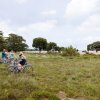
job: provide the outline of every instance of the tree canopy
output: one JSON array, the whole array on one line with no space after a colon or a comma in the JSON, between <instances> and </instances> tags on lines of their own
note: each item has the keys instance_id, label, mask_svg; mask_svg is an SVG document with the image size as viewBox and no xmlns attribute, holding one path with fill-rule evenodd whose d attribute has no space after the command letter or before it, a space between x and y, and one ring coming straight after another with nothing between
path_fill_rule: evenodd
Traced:
<instances>
[{"instance_id":1,"label":"tree canopy","mask_svg":"<svg viewBox=\"0 0 100 100\"><path fill-rule=\"evenodd\" d=\"M57 45L55 42L49 42L47 45L47 49L48 51L53 49L54 51L56 49Z\"/></svg>"},{"instance_id":2,"label":"tree canopy","mask_svg":"<svg viewBox=\"0 0 100 100\"><path fill-rule=\"evenodd\" d=\"M3 48L6 48L6 43L3 36L3 32L1 30L0 33L0 50L1 52Z\"/></svg>"},{"instance_id":3,"label":"tree canopy","mask_svg":"<svg viewBox=\"0 0 100 100\"><path fill-rule=\"evenodd\" d=\"M47 40L45 38L39 37L34 39L33 38L33 42L32 46L36 48L40 48L44 50L46 50L47 46Z\"/></svg>"},{"instance_id":4,"label":"tree canopy","mask_svg":"<svg viewBox=\"0 0 100 100\"><path fill-rule=\"evenodd\" d=\"M7 48L12 50L19 51L23 51L28 48L28 45L24 42L26 42L24 38L23 40L23 37L12 33L13 34L9 34L9 36L6 40L7 44Z\"/></svg>"},{"instance_id":5,"label":"tree canopy","mask_svg":"<svg viewBox=\"0 0 100 100\"><path fill-rule=\"evenodd\" d=\"M87 45L87 50L89 51L90 50L94 51L92 50L100 51L100 41L95 41L97 42L93 42L92 44Z\"/></svg>"},{"instance_id":6,"label":"tree canopy","mask_svg":"<svg viewBox=\"0 0 100 100\"><path fill-rule=\"evenodd\" d=\"M25 39L23 37L12 33L11 34L10 33L8 37L4 37L3 34L2 30L1 32L0 30L0 51L1 51L5 48L9 50L19 51L23 51L27 49L28 48L28 44L27 46Z\"/></svg>"}]
</instances>

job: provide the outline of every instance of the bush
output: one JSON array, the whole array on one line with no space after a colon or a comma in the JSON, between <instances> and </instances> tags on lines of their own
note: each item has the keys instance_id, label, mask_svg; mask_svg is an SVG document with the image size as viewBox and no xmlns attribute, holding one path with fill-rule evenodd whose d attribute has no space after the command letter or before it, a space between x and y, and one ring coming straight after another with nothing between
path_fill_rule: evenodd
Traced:
<instances>
[{"instance_id":1,"label":"bush","mask_svg":"<svg viewBox=\"0 0 100 100\"><path fill-rule=\"evenodd\" d=\"M65 56L75 56L79 55L78 50L74 48L71 46L67 48L66 48L62 51L62 55Z\"/></svg>"}]
</instances>

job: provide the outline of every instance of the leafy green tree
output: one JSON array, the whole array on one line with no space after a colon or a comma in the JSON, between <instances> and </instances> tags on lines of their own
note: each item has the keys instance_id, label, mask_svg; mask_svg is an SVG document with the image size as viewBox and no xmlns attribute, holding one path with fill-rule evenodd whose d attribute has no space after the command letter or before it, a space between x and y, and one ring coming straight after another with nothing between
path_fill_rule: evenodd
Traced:
<instances>
[{"instance_id":1,"label":"leafy green tree","mask_svg":"<svg viewBox=\"0 0 100 100\"><path fill-rule=\"evenodd\" d=\"M94 45L90 44L88 45L87 46L87 51L92 50L94 50L93 46Z\"/></svg>"},{"instance_id":2,"label":"leafy green tree","mask_svg":"<svg viewBox=\"0 0 100 100\"><path fill-rule=\"evenodd\" d=\"M36 48L40 48L41 49L46 50L47 46L47 40L41 37L39 37L34 39L33 38L33 42L32 46Z\"/></svg>"},{"instance_id":3,"label":"leafy green tree","mask_svg":"<svg viewBox=\"0 0 100 100\"><path fill-rule=\"evenodd\" d=\"M87 45L87 50L89 51L90 50L94 51L92 50L100 51L100 41L95 41L97 42L93 42L92 44Z\"/></svg>"},{"instance_id":4,"label":"leafy green tree","mask_svg":"<svg viewBox=\"0 0 100 100\"><path fill-rule=\"evenodd\" d=\"M47 51L52 50L57 50L57 44L53 42L51 42L47 44Z\"/></svg>"},{"instance_id":5,"label":"leafy green tree","mask_svg":"<svg viewBox=\"0 0 100 100\"><path fill-rule=\"evenodd\" d=\"M0 36L3 36L3 32L1 30L0 32Z\"/></svg>"},{"instance_id":6,"label":"leafy green tree","mask_svg":"<svg viewBox=\"0 0 100 100\"><path fill-rule=\"evenodd\" d=\"M6 49L6 44L5 40L3 36L3 33L4 32L0 31L0 51L2 51L5 47Z\"/></svg>"},{"instance_id":7,"label":"leafy green tree","mask_svg":"<svg viewBox=\"0 0 100 100\"><path fill-rule=\"evenodd\" d=\"M61 51L61 47L57 46L55 47L55 51L61 52L59 51Z\"/></svg>"},{"instance_id":8,"label":"leafy green tree","mask_svg":"<svg viewBox=\"0 0 100 100\"><path fill-rule=\"evenodd\" d=\"M7 48L11 50L19 51L23 51L27 49L28 47L28 45L24 42L26 42L24 38L23 40L23 37L12 33L13 34L9 34L9 36L6 40L7 44Z\"/></svg>"}]
</instances>

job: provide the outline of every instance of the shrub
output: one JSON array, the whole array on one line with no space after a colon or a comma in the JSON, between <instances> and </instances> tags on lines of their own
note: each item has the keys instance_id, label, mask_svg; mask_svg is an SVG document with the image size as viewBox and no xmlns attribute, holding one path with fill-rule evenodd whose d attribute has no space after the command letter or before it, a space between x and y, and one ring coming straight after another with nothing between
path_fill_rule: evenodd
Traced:
<instances>
[{"instance_id":1,"label":"shrub","mask_svg":"<svg viewBox=\"0 0 100 100\"><path fill-rule=\"evenodd\" d=\"M78 50L74 48L71 46L66 48L62 51L62 55L65 56L74 56L79 55Z\"/></svg>"}]
</instances>

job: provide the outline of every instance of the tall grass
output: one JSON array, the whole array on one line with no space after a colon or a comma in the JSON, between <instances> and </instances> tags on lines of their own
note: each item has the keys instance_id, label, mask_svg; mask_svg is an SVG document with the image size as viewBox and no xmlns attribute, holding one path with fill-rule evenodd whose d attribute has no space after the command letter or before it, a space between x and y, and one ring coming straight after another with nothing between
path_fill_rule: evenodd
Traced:
<instances>
[{"instance_id":1,"label":"tall grass","mask_svg":"<svg viewBox=\"0 0 100 100\"><path fill-rule=\"evenodd\" d=\"M85 100L100 100L100 56L88 55L73 57L64 57L59 55L41 54L24 54L27 56L28 62L32 64L32 67L25 70L24 72L20 73L15 73L17 74L8 71L7 69L7 65L5 64L1 64L0 67L0 100L59 100L59 97L56 95L61 91L63 91L66 95L67 97L72 98L76 98L80 97L84 99Z\"/></svg>"}]
</instances>

